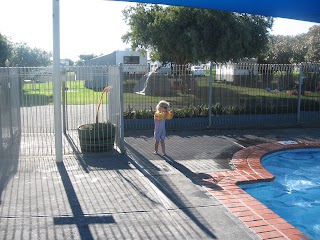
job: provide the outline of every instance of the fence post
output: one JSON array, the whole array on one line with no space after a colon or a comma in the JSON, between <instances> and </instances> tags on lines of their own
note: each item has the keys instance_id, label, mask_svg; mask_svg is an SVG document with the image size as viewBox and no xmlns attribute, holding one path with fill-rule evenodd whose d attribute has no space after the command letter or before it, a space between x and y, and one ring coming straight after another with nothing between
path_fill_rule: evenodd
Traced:
<instances>
[{"instance_id":1,"label":"fence post","mask_svg":"<svg viewBox=\"0 0 320 240\"><path fill-rule=\"evenodd\" d=\"M62 81L61 86L62 84L62 115L63 129L63 133L66 134L67 126L67 121L66 110L67 106L66 101L66 83L67 79L66 81Z\"/></svg>"},{"instance_id":2,"label":"fence post","mask_svg":"<svg viewBox=\"0 0 320 240\"><path fill-rule=\"evenodd\" d=\"M9 108L10 128L10 136L11 144L13 145L14 140L13 137L13 125L12 108L13 110L12 102L12 98L14 94L13 89L11 82L10 73L10 69L8 65L7 67L7 87L8 93L7 91L8 97L8 104Z\"/></svg>"},{"instance_id":3,"label":"fence post","mask_svg":"<svg viewBox=\"0 0 320 240\"><path fill-rule=\"evenodd\" d=\"M120 96L119 97L119 118L120 136L120 144L119 148L121 153L124 153L125 148L124 147L124 117L123 113L124 111L123 104L124 106L123 90L123 78L124 80L123 73L123 64L121 63L119 67L120 69L120 77L119 92Z\"/></svg>"},{"instance_id":4,"label":"fence post","mask_svg":"<svg viewBox=\"0 0 320 240\"><path fill-rule=\"evenodd\" d=\"M0 105L0 155L3 151L3 140L2 125L2 115L1 111L2 113L2 108L3 104L1 102ZM3 90L1 87L0 94L0 98L3 94Z\"/></svg>"},{"instance_id":5,"label":"fence post","mask_svg":"<svg viewBox=\"0 0 320 240\"><path fill-rule=\"evenodd\" d=\"M61 107L61 99L60 64L60 8L59 1L52 0L53 12L53 68L53 89L54 111L54 125L55 135L54 133L55 141L55 146L56 162L63 162L62 136Z\"/></svg>"},{"instance_id":6,"label":"fence post","mask_svg":"<svg viewBox=\"0 0 320 240\"><path fill-rule=\"evenodd\" d=\"M303 67L302 63L300 63L299 77L299 81L298 96L297 117L297 122L299 125L300 121L300 115L301 101L302 87L303 71L302 67Z\"/></svg>"},{"instance_id":7,"label":"fence post","mask_svg":"<svg viewBox=\"0 0 320 240\"><path fill-rule=\"evenodd\" d=\"M22 78L21 80L21 68L16 68L16 73L18 77L18 88L17 86L18 94L18 130L20 135L22 133L21 118L21 108L22 100L23 90L23 86L24 82Z\"/></svg>"},{"instance_id":8,"label":"fence post","mask_svg":"<svg viewBox=\"0 0 320 240\"><path fill-rule=\"evenodd\" d=\"M212 87L213 83L212 85L213 79L212 68L212 64L210 61L210 69L209 84L209 100L208 104L209 112L209 127L211 127L212 123Z\"/></svg>"}]
</instances>

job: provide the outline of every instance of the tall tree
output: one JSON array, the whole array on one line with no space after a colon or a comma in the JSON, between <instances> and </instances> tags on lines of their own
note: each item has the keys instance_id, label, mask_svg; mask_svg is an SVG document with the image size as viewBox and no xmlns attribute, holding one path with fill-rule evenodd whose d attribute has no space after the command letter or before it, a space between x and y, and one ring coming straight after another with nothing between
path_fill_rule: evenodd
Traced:
<instances>
[{"instance_id":1,"label":"tall tree","mask_svg":"<svg viewBox=\"0 0 320 240\"><path fill-rule=\"evenodd\" d=\"M285 36L281 35L271 36L269 40L268 49L263 57L262 62L267 63L287 64L298 63L307 61L312 62L318 62L320 59L320 27L316 27L311 28L307 34L301 34L294 36Z\"/></svg>"},{"instance_id":2,"label":"tall tree","mask_svg":"<svg viewBox=\"0 0 320 240\"><path fill-rule=\"evenodd\" d=\"M65 58L65 60L69 62L69 66L74 66L75 62L74 64L74 61L68 58Z\"/></svg>"},{"instance_id":3,"label":"tall tree","mask_svg":"<svg viewBox=\"0 0 320 240\"><path fill-rule=\"evenodd\" d=\"M12 59L12 65L18 66L21 67L33 67L46 66L50 65L52 61L51 60L52 54L44 50L37 48L33 48L29 47L26 43L16 43L14 46L13 50Z\"/></svg>"},{"instance_id":4,"label":"tall tree","mask_svg":"<svg viewBox=\"0 0 320 240\"><path fill-rule=\"evenodd\" d=\"M4 67L6 59L10 59L11 57L11 50L12 46L10 42L7 37L3 35L0 32L0 67Z\"/></svg>"},{"instance_id":5,"label":"tall tree","mask_svg":"<svg viewBox=\"0 0 320 240\"><path fill-rule=\"evenodd\" d=\"M126 8L123 12L124 18L130 27L130 31L125 34L122 38L124 42L131 43L131 47L135 49L143 48L151 50L151 57L156 58L163 62L172 61L178 64L201 61L225 61L232 60L236 61L243 57L256 57L266 48L268 41L268 29L272 27L273 19L245 14L239 14L220 11L179 7L163 7L156 5L138 4L134 7Z\"/></svg>"},{"instance_id":6,"label":"tall tree","mask_svg":"<svg viewBox=\"0 0 320 240\"><path fill-rule=\"evenodd\" d=\"M310 28L307 34L306 33L305 41L307 44L306 61L315 62L320 62L320 26L314 26Z\"/></svg>"},{"instance_id":7,"label":"tall tree","mask_svg":"<svg viewBox=\"0 0 320 240\"><path fill-rule=\"evenodd\" d=\"M81 60L83 61L92 59L98 56L94 54L82 54L80 55L79 56L80 60Z\"/></svg>"},{"instance_id":8,"label":"tall tree","mask_svg":"<svg viewBox=\"0 0 320 240\"><path fill-rule=\"evenodd\" d=\"M294 57L295 55L293 46L297 43L294 43L295 40L293 36L288 36L278 35L276 36L271 36L269 40L269 47L267 53L266 51L266 56L264 60L265 63L269 63L286 64L293 63L297 60Z\"/></svg>"}]
</instances>

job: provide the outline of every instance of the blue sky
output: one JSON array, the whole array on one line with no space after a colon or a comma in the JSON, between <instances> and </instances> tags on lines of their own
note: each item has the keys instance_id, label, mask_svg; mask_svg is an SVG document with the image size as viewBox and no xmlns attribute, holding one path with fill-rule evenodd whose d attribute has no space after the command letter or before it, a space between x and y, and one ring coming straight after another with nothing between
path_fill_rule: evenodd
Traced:
<instances>
[{"instance_id":1,"label":"blue sky","mask_svg":"<svg viewBox=\"0 0 320 240\"><path fill-rule=\"evenodd\" d=\"M128 5L134 5L134 3L94 0L64 0L60 2L60 52L61 58L69 58L76 61L80 54L107 54L119 49L124 49L130 47L122 42L121 37L128 29L123 19L121 11ZM48 51L52 51L52 0L11 0L1 2L0 17L0 33L10 37L12 42L25 42L31 47L37 47ZM317 25L314 23L277 18L272 30L272 34L291 35L306 33L311 26Z\"/></svg>"}]
</instances>

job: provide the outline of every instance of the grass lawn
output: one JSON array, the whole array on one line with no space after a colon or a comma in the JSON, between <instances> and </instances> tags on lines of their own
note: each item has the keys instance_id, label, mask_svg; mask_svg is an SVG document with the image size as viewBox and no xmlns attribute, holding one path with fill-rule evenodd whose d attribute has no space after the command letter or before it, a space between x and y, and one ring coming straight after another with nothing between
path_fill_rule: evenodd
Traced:
<instances>
[{"instance_id":1,"label":"grass lawn","mask_svg":"<svg viewBox=\"0 0 320 240\"><path fill-rule=\"evenodd\" d=\"M68 81L66 84L66 100L67 104L71 105L88 104L97 104L102 93L84 87L84 81L80 80L76 81ZM53 86L52 82L46 82L42 83L30 83L24 84L23 89L23 102L26 105L44 105L53 103ZM160 100L164 99L163 97L147 96L137 94L133 93L124 93L124 102L134 104L144 102L152 103L157 104ZM186 95L187 96L180 96L166 97L165 99L168 101L175 101L182 102L191 97ZM107 103L107 98L103 98L103 103Z\"/></svg>"},{"instance_id":2,"label":"grass lawn","mask_svg":"<svg viewBox=\"0 0 320 240\"><path fill-rule=\"evenodd\" d=\"M272 91L269 92L264 89L236 86L229 84L219 83L213 82L213 97L226 98L252 98L289 99L296 99L297 95L288 94L287 91L276 92ZM200 99L206 103L207 103L206 97L207 98L209 91L209 83L208 78L200 78L197 82L198 90L193 94L177 94L174 96L168 97L146 96L133 93L124 93L124 104L151 103L155 104L164 99L170 102L183 103L191 102L195 99ZM22 105L25 106L42 105L53 104L53 88L52 81L47 82L31 82L23 84ZM102 93L84 87L84 80L77 80L75 81L68 81L65 83L66 91L66 103L70 105L93 104L97 104ZM320 94L316 93L311 93L302 96L302 99L318 100ZM107 103L107 98L103 98L103 104Z\"/></svg>"},{"instance_id":3,"label":"grass lawn","mask_svg":"<svg viewBox=\"0 0 320 240\"><path fill-rule=\"evenodd\" d=\"M97 104L101 95L101 92L94 91L90 89L84 87L84 81L80 80L76 81L70 81L66 82L66 100L67 104L73 105L84 104ZM23 103L27 103L25 105L30 105L28 103L32 102L31 106L32 105L36 105L53 104L53 85L51 80L50 82L36 83L30 83L24 84L23 89ZM104 98L103 103L107 102L106 98Z\"/></svg>"}]
</instances>

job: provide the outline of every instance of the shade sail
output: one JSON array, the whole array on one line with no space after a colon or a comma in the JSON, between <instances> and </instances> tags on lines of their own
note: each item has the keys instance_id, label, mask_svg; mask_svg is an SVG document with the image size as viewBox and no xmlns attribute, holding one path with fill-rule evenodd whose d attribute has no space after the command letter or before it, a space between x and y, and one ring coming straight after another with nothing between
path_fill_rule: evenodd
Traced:
<instances>
[{"instance_id":1,"label":"shade sail","mask_svg":"<svg viewBox=\"0 0 320 240\"><path fill-rule=\"evenodd\" d=\"M124 2L135 2L144 3L159 4L180 6L218 10L233 12L254 14L259 15L292 19L306 21L311 22L320 23L320 0L305 0L301 1L291 0L138 0L127 0ZM124 1L122 0L112 0L115 1Z\"/></svg>"}]
</instances>

